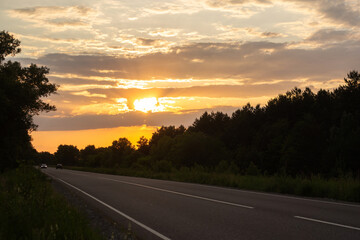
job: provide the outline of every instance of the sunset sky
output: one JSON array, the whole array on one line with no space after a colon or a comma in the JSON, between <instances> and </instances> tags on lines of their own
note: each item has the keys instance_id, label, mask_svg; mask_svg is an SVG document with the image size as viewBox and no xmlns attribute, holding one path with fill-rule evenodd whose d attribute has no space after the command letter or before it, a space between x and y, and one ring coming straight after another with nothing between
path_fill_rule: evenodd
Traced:
<instances>
[{"instance_id":1,"label":"sunset sky","mask_svg":"<svg viewBox=\"0 0 360 240\"><path fill-rule=\"evenodd\" d=\"M33 133L33 143L37 150L54 152L59 144L72 144L82 148L91 143L98 147L111 145L111 141L125 136L134 143L143 135L147 137L161 125L188 126L205 111L220 111L230 113L247 103L264 105L271 98L296 86L300 88L310 87L313 91L337 87L350 70L360 70L360 0L180 0L168 1L146 0L69 0L0 0L0 30L8 31L21 41L22 52L15 59L25 65L36 63L50 68L49 80L60 86L57 94L45 100L57 106L57 111L35 117L35 121L39 126L38 131Z\"/></svg>"}]
</instances>

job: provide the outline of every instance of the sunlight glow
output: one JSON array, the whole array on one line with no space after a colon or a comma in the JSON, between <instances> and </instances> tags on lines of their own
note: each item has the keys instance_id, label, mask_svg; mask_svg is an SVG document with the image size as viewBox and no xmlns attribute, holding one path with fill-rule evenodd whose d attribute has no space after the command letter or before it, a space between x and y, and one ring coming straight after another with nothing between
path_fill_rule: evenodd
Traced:
<instances>
[{"instance_id":1,"label":"sunlight glow","mask_svg":"<svg viewBox=\"0 0 360 240\"><path fill-rule=\"evenodd\" d=\"M161 105L155 97L152 97L150 98L136 99L134 102L134 108L135 110L145 112L145 113L150 112L157 112L164 111L164 106Z\"/></svg>"}]
</instances>

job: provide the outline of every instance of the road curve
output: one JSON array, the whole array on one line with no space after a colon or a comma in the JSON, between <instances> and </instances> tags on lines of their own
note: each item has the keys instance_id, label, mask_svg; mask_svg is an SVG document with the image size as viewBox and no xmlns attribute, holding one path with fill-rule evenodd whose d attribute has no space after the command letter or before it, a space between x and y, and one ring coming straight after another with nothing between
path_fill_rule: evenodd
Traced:
<instances>
[{"instance_id":1,"label":"road curve","mask_svg":"<svg viewBox=\"0 0 360 240\"><path fill-rule=\"evenodd\" d=\"M317 240L324 239L328 240L335 239L360 240L360 204L336 202L274 194L247 191L196 184L129 177L48 168L41 171L72 189L85 199L88 203L121 224L132 222L133 229L141 239L177 239L181 240L200 239L208 240L229 239L277 239L312 239Z\"/></svg>"}]
</instances>

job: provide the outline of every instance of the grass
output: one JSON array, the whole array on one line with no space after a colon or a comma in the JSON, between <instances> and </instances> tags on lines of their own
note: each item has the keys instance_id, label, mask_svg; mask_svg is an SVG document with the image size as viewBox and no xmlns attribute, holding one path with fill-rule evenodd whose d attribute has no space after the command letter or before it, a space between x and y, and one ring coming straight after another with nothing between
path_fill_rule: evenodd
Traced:
<instances>
[{"instance_id":1,"label":"grass","mask_svg":"<svg viewBox=\"0 0 360 240\"><path fill-rule=\"evenodd\" d=\"M156 172L148 170L113 168L112 169L104 168L72 167L68 167L74 170L120 175L169 180L196 183L230 187L241 189L287 194L310 197L323 198L355 202L360 202L360 180L350 177L335 178L329 179L325 179L319 176L305 177L293 177L280 175L268 176L260 175L256 176L233 174L235 173L226 173L210 172L200 167L190 169L188 168L166 172Z\"/></svg>"},{"instance_id":2,"label":"grass","mask_svg":"<svg viewBox=\"0 0 360 240\"><path fill-rule=\"evenodd\" d=\"M22 167L14 170L6 172L0 175L0 239L51 239L103 239L101 235L90 227L87 219L74 208L69 205L64 198L54 192L48 178L38 170L31 167Z\"/></svg>"}]
</instances>

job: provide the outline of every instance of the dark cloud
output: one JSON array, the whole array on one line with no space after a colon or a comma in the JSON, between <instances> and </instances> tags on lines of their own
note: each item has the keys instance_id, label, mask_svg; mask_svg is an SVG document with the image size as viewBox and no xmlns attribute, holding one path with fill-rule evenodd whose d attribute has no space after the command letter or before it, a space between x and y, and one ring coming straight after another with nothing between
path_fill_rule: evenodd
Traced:
<instances>
[{"instance_id":1,"label":"dark cloud","mask_svg":"<svg viewBox=\"0 0 360 240\"><path fill-rule=\"evenodd\" d=\"M241 85L221 85L199 86L179 88L163 88L141 89L134 89L136 88L128 89L88 89L89 92L95 94L105 94L109 98L119 98L136 99L156 96L157 98L164 97L203 97L220 98L224 97L235 98L244 98L268 96L272 96L290 89L302 83L293 81L285 81L271 84Z\"/></svg>"},{"instance_id":2,"label":"dark cloud","mask_svg":"<svg viewBox=\"0 0 360 240\"><path fill-rule=\"evenodd\" d=\"M282 1L294 2L302 4L306 8L315 9L324 17L338 23L343 24L350 26L360 26L360 9L355 9L348 3L344 0L284 0Z\"/></svg>"},{"instance_id":3,"label":"dark cloud","mask_svg":"<svg viewBox=\"0 0 360 240\"><path fill-rule=\"evenodd\" d=\"M323 13L325 17L335 20L337 22L346 24L352 26L360 26L360 9L353 9L343 0L333 1L335 0L322 0L324 1L320 1L320 6L319 11Z\"/></svg>"},{"instance_id":4,"label":"dark cloud","mask_svg":"<svg viewBox=\"0 0 360 240\"><path fill-rule=\"evenodd\" d=\"M349 39L351 36L351 32L347 30L343 30L325 29L321 29L310 36L307 40L312 41L323 43L325 43L331 41L342 41L349 40Z\"/></svg>"},{"instance_id":5,"label":"dark cloud","mask_svg":"<svg viewBox=\"0 0 360 240\"><path fill-rule=\"evenodd\" d=\"M145 46L152 46L157 44L162 41L160 40L155 39L141 38L137 38L138 45L139 44Z\"/></svg>"},{"instance_id":6,"label":"dark cloud","mask_svg":"<svg viewBox=\"0 0 360 240\"><path fill-rule=\"evenodd\" d=\"M122 79L144 80L149 79L186 79L190 78L199 79L249 79L249 83L262 82L267 82L275 80L292 80L297 78L322 79L322 81L337 78L342 78L350 69L359 69L360 55L360 42L353 41L350 45L346 42L323 49L316 48L312 49L292 49L288 44L265 42L231 43L198 43L172 49L170 53L159 53L133 58L119 58L110 56L92 55L73 56L64 54L50 54L36 60L39 64L49 66L52 73L65 74L76 74L86 76L105 76ZM338 36L339 33L325 33L320 33L313 35L312 39ZM201 63L193 62L192 59L202 59ZM108 73L100 70L114 70Z\"/></svg>"},{"instance_id":7,"label":"dark cloud","mask_svg":"<svg viewBox=\"0 0 360 240\"><path fill-rule=\"evenodd\" d=\"M212 112L221 111L230 114L238 108L223 106L225 107L221 107L210 109L198 109L188 110L181 114L177 113L161 112L153 113L131 112L114 115L85 115L69 117L55 117L35 116L35 123L39 125L39 131L58 131L79 130L105 128L111 128L123 126L140 126L145 124L149 126L175 125L176 126L183 125L187 127L193 123L195 119L202 115L205 111Z\"/></svg>"},{"instance_id":8,"label":"dark cloud","mask_svg":"<svg viewBox=\"0 0 360 240\"><path fill-rule=\"evenodd\" d=\"M260 35L263 37L270 38L274 38L282 36L282 34L273 32L264 32Z\"/></svg>"}]
</instances>

